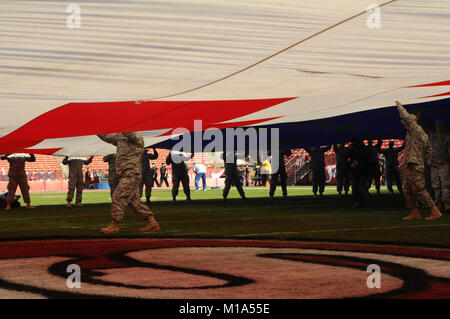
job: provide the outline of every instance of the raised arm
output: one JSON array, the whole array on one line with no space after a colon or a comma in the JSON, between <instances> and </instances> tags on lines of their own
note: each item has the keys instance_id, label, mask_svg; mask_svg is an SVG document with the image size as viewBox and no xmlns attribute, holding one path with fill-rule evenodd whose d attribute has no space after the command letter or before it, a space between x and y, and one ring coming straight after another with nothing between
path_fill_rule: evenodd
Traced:
<instances>
[{"instance_id":1,"label":"raised arm","mask_svg":"<svg viewBox=\"0 0 450 319\"><path fill-rule=\"evenodd\" d=\"M97 135L99 138L106 142L114 145L117 146L117 138L118 134L100 134L102 135Z\"/></svg>"},{"instance_id":2,"label":"raised arm","mask_svg":"<svg viewBox=\"0 0 450 319\"><path fill-rule=\"evenodd\" d=\"M34 154L30 154L30 157L28 157L27 156L26 161L31 162L35 162L36 160L36 158Z\"/></svg>"},{"instance_id":3,"label":"raised arm","mask_svg":"<svg viewBox=\"0 0 450 319\"><path fill-rule=\"evenodd\" d=\"M397 152L401 152L405 147L405 143L403 140L402 146L395 149Z\"/></svg>"},{"instance_id":4,"label":"raised arm","mask_svg":"<svg viewBox=\"0 0 450 319\"><path fill-rule=\"evenodd\" d=\"M171 157L171 153L170 152L166 158L166 163L167 165L171 165L173 162Z\"/></svg>"},{"instance_id":5,"label":"raised arm","mask_svg":"<svg viewBox=\"0 0 450 319\"><path fill-rule=\"evenodd\" d=\"M412 114L408 113L401 103L398 101L396 101L397 109L401 118L401 120L403 124L407 130L411 129L414 125L417 125L414 120L415 116Z\"/></svg>"},{"instance_id":6,"label":"raised arm","mask_svg":"<svg viewBox=\"0 0 450 319\"><path fill-rule=\"evenodd\" d=\"M68 165L69 160L68 162L68 156L64 157L64 158L62 162L63 165Z\"/></svg>"},{"instance_id":7,"label":"raised arm","mask_svg":"<svg viewBox=\"0 0 450 319\"><path fill-rule=\"evenodd\" d=\"M149 153L148 152L149 159L154 160L158 158L158 152L157 152L155 147L151 148L153 149L153 154Z\"/></svg>"},{"instance_id":8,"label":"raised arm","mask_svg":"<svg viewBox=\"0 0 450 319\"><path fill-rule=\"evenodd\" d=\"M104 163L105 162L109 162L111 160L112 154L107 154L109 155L105 155L103 158Z\"/></svg>"},{"instance_id":9,"label":"raised arm","mask_svg":"<svg viewBox=\"0 0 450 319\"><path fill-rule=\"evenodd\" d=\"M87 160L83 160L83 164L85 165L89 165L92 161L93 160L93 156L92 156Z\"/></svg>"},{"instance_id":10,"label":"raised arm","mask_svg":"<svg viewBox=\"0 0 450 319\"><path fill-rule=\"evenodd\" d=\"M322 147L319 149L324 153L330 150L332 146L330 145Z\"/></svg>"},{"instance_id":11,"label":"raised arm","mask_svg":"<svg viewBox=\"0 0 450 319\"><path fill-rule=\"evenodd\" d=\"M383 142L381 139L377 139L377 144L375 145L375 149L376 148L379 153Z\"/></svg>"},{"instance_id":12,"label":"raised arm","mask_svg":"<svg viewBox=\"0 0 450 319\"><path fill-rule=\"evenodd\" d=\"M1 160L6 160L7 158L10 154L9 152L8 154L6 154L0 157Z\"/></svg>"}]
</instances>

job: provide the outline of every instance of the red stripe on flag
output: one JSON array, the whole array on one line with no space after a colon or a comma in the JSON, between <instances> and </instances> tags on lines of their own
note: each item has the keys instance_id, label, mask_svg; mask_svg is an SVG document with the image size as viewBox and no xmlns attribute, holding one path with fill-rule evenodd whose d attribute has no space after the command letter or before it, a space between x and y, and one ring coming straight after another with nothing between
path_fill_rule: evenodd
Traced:
<instances>
[{"instance_id":1,"label":"red stripe on flag","mask_svg":"<svg viewBox=\"0 0 450 319\"><path fill-rule=\"evenodd\" d=\"M446 81L438 82L426 84L411 86L410 86L406 88L422 87L439 86L443 86L450 85L450 80L448 80Z\"/></svg>"}]
</instances>

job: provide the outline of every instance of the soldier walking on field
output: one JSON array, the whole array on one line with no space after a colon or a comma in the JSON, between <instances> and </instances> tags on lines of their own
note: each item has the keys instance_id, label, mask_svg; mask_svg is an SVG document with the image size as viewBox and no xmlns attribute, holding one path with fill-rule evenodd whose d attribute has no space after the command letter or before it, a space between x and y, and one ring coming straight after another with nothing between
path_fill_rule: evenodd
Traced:
<instances>
[{"instance_id":1,"label":"soldier walking on field","mask_svg":"<svg viewBox=\"0 0 450 319\"><path fill-rule=\"evenodd\" d=\"M131 132L129 133L108 134L98 135L103 141L117 146L116 159L116 172L118 180L118 184L112 196L111 213L111 217L112 221L108 227L102 229L101 232L107 234L119 232L119 225L123 219L125 209L129 204L133 210L148 223L146 227L139 229L142 231L156 231L160 229L159 225L155 219L154 215L146 205L140 201L139 194L139 186L142 176L142 156L144 149L144 141L141 133Z\"/></svg>"},{"instance_id":2,"label":"soldier walking on field","mask_svg":"<svg viewBox=\"0 0 450 319\"><path fill-rule=\"evenodd\" d=\"M76 189L76 207L82 207L82 195L84 187L83 176L83 165L88 165L92 162L93 156L91 156L88 160L74 157L70 158L67 155L62 162L63 165L69 165L69 177L67 199L67 207L71 207L71 203Z\"/></svg>"},{"instance_id":3,"label":"soldier walking on field","mask_svg":"<svg viewBox=\"0 0 450 319\"><path fill-rule=\"evenodd\" d=\"M378 196L380 193L380 182L381 174L380 165L379 161L378 154L382 145L382 140L378 139L377 144L373 145L373 140L369 138L367 147L369 154L369 163L368 161L369 168L369 175L368 179L367 192L371 187L374 180L376 189Z\"/></svg>"},{"instance_id":4,"label":"soldier walking on field","mask_svg":"<svg viewBox=\"0 0 450 319\"><path fill-rule=\"evenodd\" d=\"M273 200L278 180L278 177L280 177L280 182L282 190L283 197L287 199L287 183L286 185L287 176L285 164L284 157L290 157L292 154L291 150L287 149L289 150L281 150L278 155L279 155L278 161L278 169L277 171L272 173L270 185L269 197Z\"/></svg>"},{"instance_id":5,"label":"soldier walking on field","mask_svg":"<svg viewBox=\"0 0 450 319\"><path fill-rule=\"evenodd\" d=\"M166 163L162 163L162 165L160 169L160 181L159 186L160 188L163 184L164 181L166 185L168 188L169 186L169 185L167 177L167 168L165 164Z\"/></svg>"},{"instance_id":6,"label":"soldier walking on field","mask_svg":"<svg viewBox=\"0 0 450 319\"><path fill-rule=\"evenodd\" d=\"M237 165L237 152L230 152L221 154L225 164L225 176L226 174L225 182L225 186L223 192L223 196L224 200L226 200L232 185L234 185L241 197L245 200L247 199L241 184L241 180L239 176Z\"/></svg>"},{"instance_id":7,"label":"soldier walking on field","mask_svg":"<svg viewBox=\"0 0 450 319\"><path fill-rule=\"evenodd\" d=\"M191 201L190 192L189 181L188 168L185 163L185 161L189 161L194 155L194 153L191 153L191 156L187 156L181 153L170 152L166 159L166 165L172 165L172 193L173 201L175 204L179 188L180 183L182 183L183 189L186 196L186 201Z\"/></svg>"},{"instance_id":8,"label":"soldier walking on field","mask_svg":"<svg viewBox=\"0 0 450 319\"><path fill-rule=\"evenodd\" d=\"M331 149L331 144L330 146L318 147L312 147L304 149L309 153L311 159L312 181L312 190L315 196L317 196L317 191L319 191L320 196L322 196L325 188L326 180L324 153Z\"/></svg>"},{"instance_id":9,"label":"soldier walking on field","mask_svg":"<svg viewBox=\"0 0 450 319\"><path fill-rule=\"evenodd\" d=\"M439 119L435 124L436 131L430 134L430 142L432 147L431 166L431 179L433 190L434 190L435 204L442 207L446 210L450 210L450 139L448 135L445 135L445 122Z\"/></svg>"},{"instance_id":10,"label":"soldier walking on field","mask_svg":"<svg viewBox=\"0 0 450 319\"><path fill-rule=\"evenodd\" d=\"M103 157L103 161L107 163L108 163L108 183L110 187L110 190L111 198L118 183L116 173L116 154L110 154Z\"/></svg>"},{"instance_id":11,"label":"soldier walking on field","mask_svg":"<svg viewBox=\"0 0 450 319\"><path fill-rule=\"evenodd\" d=\"M337 144L333 145L333 149L336 155L336 170L337 190L340 196L342 194L342 190L344 190L346 196L350 188L350 173L347 167L348 149L344 144Z\"/></svg>"},{"instance_id":12,"label":"soldier walking on field","mask_svg":"<svg viewBox=\"0 0 450 319\"><path fill-rule=\"evenodd\" d=\"M142 158L142 177L141 181L139 185L139 193L142 198L143 188L145 184L145 188L146 202L148 206L150 203L150 199L153 185L154 181L154 173L153 168L150 167L150 160L154 160L158 158L158 153L154 147L153 150L153 155L146 150L143 151Z\"/></svg>"},{"instance_id":13,"label":"soldier walking on field","mask_svg":"<svg viewBox=\"0 0 450 319\"><path fill-rule=\"evenodd\" d=\"M405 148L404 161L406 166L403 187L403 192L407 207L411 209L411 214L403 219L408 220L421 219L419 207L430 208L431 212L430 216L424 219L433 221L441 217L441 213L434 203L431 197L425 187L424 166L425 162L429 162L431 158L432 148L427 135L422 128L418 125L416 116L408 113L401 103L397 101L397 108L401 118L402 123L406 129Z\"/></svg>"},{"instance_id":14,"label":"soldier walking on field","mask_svg":"<svg viewBox=\"0 0 450 319\"><path fill-rule=\"evenodd\" d=\"M7 187L8 195L6 200L7 202L5 210L10 210L11 206L15 199L15 193L19 185L21 191L23 199L29 209L36 208L30 204L29 186L25 169L25 162L35 162L36 160L34 154L30 154L30 157L26 154L7 154L0 157L1 160L8 160L10 166L8 174L9 180Z\"/></svg>"},{"instance_id":15,"label":"soldier walking on field","mask_svg":"<svg viewBox=\"0 0 450 319\"><path fill-rule=\"evenodd\" d=\"M405 143L403 143L401 147L394 148L394 141L389 141L389 147L385 149L380 150L380 153L384 155L385 157L386 177L387 187L390 193L393 193L392 183L394 179L398 189L400 193L404 193L403 192L400 175L398 168L399 164L398 159L398 154L404 149Z\"/></svg>"}]
</instances>

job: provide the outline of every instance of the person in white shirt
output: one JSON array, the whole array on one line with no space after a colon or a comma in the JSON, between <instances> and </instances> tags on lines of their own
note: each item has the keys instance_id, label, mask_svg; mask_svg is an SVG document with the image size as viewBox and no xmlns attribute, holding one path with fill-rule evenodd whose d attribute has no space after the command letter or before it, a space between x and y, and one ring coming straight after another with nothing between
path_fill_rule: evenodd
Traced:
<instances>
[{"instance_id":1,"label":"person in white shirt","mask_svg":"<svg viewBox=\"0 0 450 319\"><path fill-rule=\"evenodd\" d=\"M199 183L200 179L202 180L203 188L204 192L205 191L207 190L206 179L206 166L200 163L194 163L194 167L193 169L196 175L195 180L195 187L197 191L201 188L199 188Z\"/></svg>"}]
</instances>

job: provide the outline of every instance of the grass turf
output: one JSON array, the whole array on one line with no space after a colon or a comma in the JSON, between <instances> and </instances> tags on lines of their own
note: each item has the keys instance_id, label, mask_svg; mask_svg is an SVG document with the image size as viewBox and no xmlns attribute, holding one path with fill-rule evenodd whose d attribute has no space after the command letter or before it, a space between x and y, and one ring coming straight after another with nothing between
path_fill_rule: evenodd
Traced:
<instances>
[{"instance_id":1,"label":"grass turf","mask_svg":"<svg viewBox=\"0 0 450 319\"><path fill-rule=\"evenodd\" d=\"M142 234L137 230L145 224L128 207L120 233L108 237L191 237L299 239L386 242L450 247L450 218L448 214L436 222L420 221L403 222L402 217L408 214L398 195L393 196L384 190L380 196L373 193L360 208L353 208L351 197L340 197L336 195L335 187L328 187L323 198L313 198L310 187L289 187L289 198L285 200L279 197L274 200L268 200L268 188L244 188L250 201L242 201L236 191L232 189L227 203L222 201L221 190L213 190L192 192L193 203L184 203L184 194L179 196L179 200L175 205L170 202L171 196L170 190L153 189L151 208L162 226L158 233ZM33 211L21 208L10 211L0 211L0 240L61 237L76 238L105 238L98 230L110 222L110 199L108 191L84 191L83 196L84 208L73 208L69 209L65 207L65 193L36 193L31 195L33 205L38 205ZM429 211L423 211L424 217L428 215ZM281 196L278 188L275 196Z\"/></svg>"}]
</instances>

